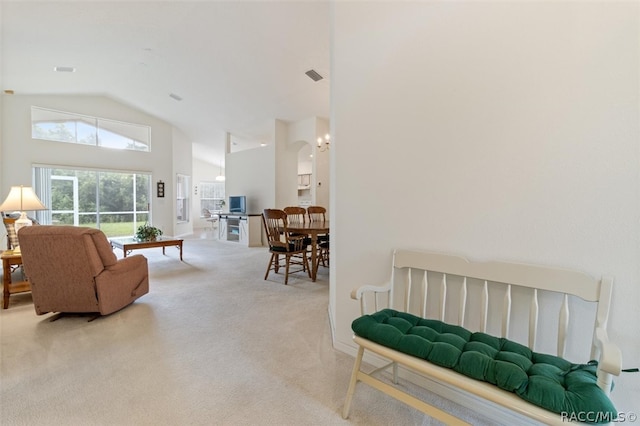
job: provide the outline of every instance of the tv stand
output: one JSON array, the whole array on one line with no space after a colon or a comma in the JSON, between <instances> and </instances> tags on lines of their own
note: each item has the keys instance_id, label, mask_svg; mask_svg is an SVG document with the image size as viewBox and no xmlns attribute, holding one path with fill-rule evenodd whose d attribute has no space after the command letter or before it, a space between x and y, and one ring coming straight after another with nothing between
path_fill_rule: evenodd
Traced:
<instances>
[{"instance_id":1,"label":"tv stand","mask_svg":"<svg viewBox=\"0 0 640 426\"><path fill-rule=\"evenodd\" d=\"M219 213L219 219L218 236L220 240L237 242L250 247L262 246L262 222L260 214L232 213Z\"/></svg>"}]
</instances>

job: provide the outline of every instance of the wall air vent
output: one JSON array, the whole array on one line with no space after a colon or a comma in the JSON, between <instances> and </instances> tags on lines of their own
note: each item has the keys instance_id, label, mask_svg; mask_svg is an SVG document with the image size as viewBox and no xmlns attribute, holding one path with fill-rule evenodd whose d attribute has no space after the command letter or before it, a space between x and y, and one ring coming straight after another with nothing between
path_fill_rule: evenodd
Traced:
<instances>
[{"instance_id":1,"label":"wall air vent","mask_svg":"<svg viewBox=\"0 0 640 426\"><path fill-rule=\"evenodd\" d=\"M309 77L316 82L324 78L318 73L314 70L313 69L308 71L305 74Z\"/></svg>"}]
</instances>

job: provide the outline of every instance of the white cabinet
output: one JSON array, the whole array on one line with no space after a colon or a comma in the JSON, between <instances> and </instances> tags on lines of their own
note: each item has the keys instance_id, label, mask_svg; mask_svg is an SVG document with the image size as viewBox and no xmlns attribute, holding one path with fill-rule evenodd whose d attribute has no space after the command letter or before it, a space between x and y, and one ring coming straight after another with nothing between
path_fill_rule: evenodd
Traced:
<instances>
[{"instance_id":1,"label":"white cabinet","mask_svg":"<svg viewBox=\"0 0 640 426\"><path fill-rule=\"evenodd\" d=\"M257 214L241 214L221 213L219 221L219 239L224 240L238 242L246 246L251 247L262 246L262 222L261 215Z\"/></svg>"},{"instance_id":2,"label":"white cabinet","mask_svg":"<svg viewBox=\"0 0 640 426\"><path fill-rule=\"evenodd\" d=\"M309 190L310 189L311 181L311 174L299 174L298 177L298 190L300 191L305 190Z\"/></svg>"}]
</instances>

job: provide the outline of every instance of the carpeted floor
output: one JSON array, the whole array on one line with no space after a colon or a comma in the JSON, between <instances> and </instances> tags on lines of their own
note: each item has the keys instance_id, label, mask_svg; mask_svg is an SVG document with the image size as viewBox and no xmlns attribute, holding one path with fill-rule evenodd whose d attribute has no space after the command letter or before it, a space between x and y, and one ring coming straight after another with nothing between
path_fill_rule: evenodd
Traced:
<instances>
[{"instance_id":1,"label":"carpeted floor","mask_svg":"<svg viewBox=\"0 0 640 426\"><path fill-rule=\"evenodd\" d=\"M349 420L343 420L340 415L354 358L332 348L328 315L328 269L320 267L317 283L302 275L290 277L288 286L283 285L283 275L271 275L266 282L263 278L269 256L266 248L246 248L235 243L217 241L209 232L184 241L184 262L179 261L177 249L151 249L133 252L149 258L150 293L123 310L91 322L82 317L65 317L51 323L48 319L53 315L36 316L29 293L12 296L9 309L0 312L0 424L5 425L372 425L422 425L439 423L365 385L358 385ZM440 405L475 424L491 424L448 401L441 401ZM435 400L436 396L413 388L426 400Z\"/></svg>"}]
</instances>

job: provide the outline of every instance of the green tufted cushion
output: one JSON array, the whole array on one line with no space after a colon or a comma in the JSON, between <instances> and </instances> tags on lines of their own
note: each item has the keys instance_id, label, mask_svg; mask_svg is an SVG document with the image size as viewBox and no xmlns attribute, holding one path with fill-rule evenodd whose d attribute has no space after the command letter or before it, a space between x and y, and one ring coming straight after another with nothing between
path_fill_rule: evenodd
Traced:
<instances>
[{"instance_id":1,"label":"green tufted cushion","mask_svg":"<svg viewBox=\"0 0 640 426\"><path fill-rule=\"evenodd\" d=\"M555 413L565 413L569 416L587 412L598 412L607 414L595 418L616 419L617 412L611 401L597 385L596 366L593 362L585 365L571 363L563 358L531 351L528 347L504 338L499 338L480 332L473 333L461 327L447 324L437 320L424 319L411 314L386 309L373 314L357 318L352 324L352 329L357 335L377 343L456 371L469 377L491 383L505 390L513 392L525 400Z\"/></svg>"}]
</instances>

